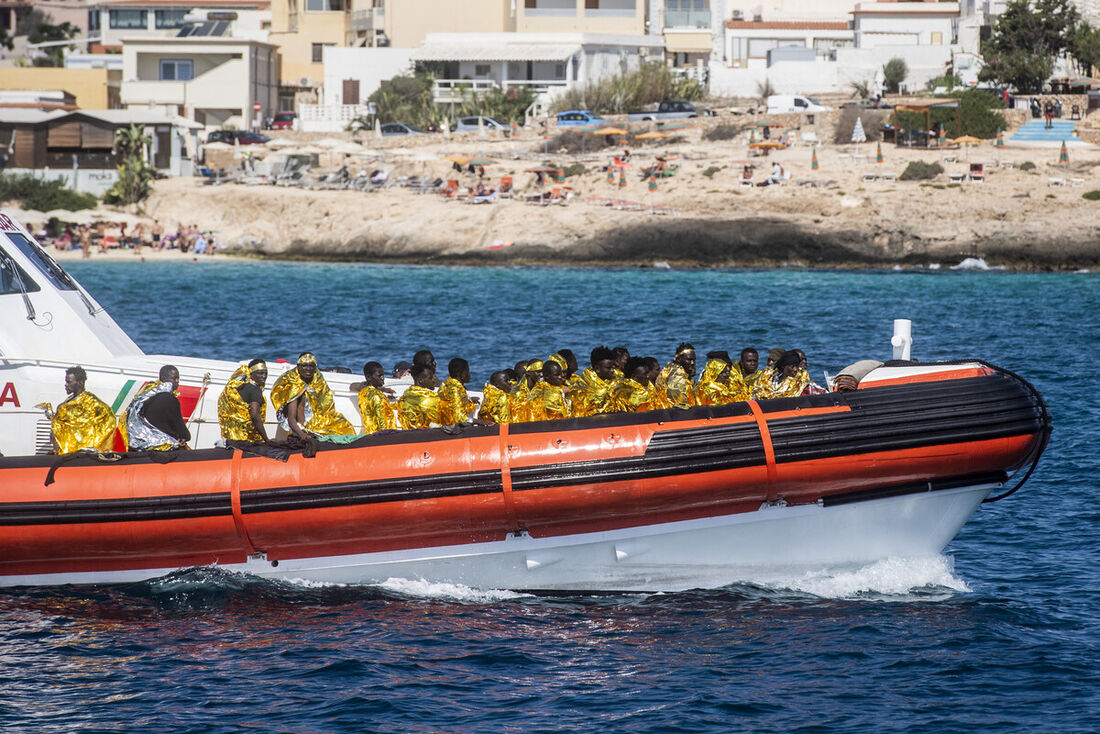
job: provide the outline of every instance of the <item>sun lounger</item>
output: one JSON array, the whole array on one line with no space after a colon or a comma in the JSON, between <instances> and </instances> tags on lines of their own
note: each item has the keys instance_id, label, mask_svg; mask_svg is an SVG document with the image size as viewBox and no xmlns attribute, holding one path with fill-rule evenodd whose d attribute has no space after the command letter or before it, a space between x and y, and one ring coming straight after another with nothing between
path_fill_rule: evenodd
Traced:
<instances>
[{"instance_id":1,"label":"sun lounger","mask_svg":"<svg viewBox=\"0 0 1100 734\"><path fill-rule=\"evenodd\" d=\"M873 172L867 172L862 175L862 182L873 182L877 180L877 174Z\"/></svg>"},{"instance_id":2,"label":"sun lounger","mask_svg":"<svg viewBox=\"0 0 1100 734\"><path fill-rule=\"evenodd\" d=\"M1061 177L1048 177L1048 185L1051 187L1064 187L1066 184L1066 180Z\"/></svg>"},{"instance_id":3,"label":"sun lounger","mask_svg":"<svg viewBox=\"0 0 1100 734\"><path fill-rule=\"evenodd\" d=\"M1005 169L1013 169L1015 165L1013 160L1002 160L1000 163L1000 168Z\"/></svg>"},{"instance_id":4,"label":"sun lounger","mask_svg":"<svg viewBox=\"0 0 1100 734\"><path fill-rule=\"evenodd\" d=\"M960 184L964 182L966 177L964 173L953 172L948 174L950 183Z\"/></svg>"},{"instance_id":5,"label":"sun lounger","mask_svg":"<svg viewBox=\"0 0 1100 734\"><path fill-rule=\"evenodd\" d=\"M1085 182L1083 178L1069 178L1068 182L1071 187L1083 187Z\"/></svg>"},{"instance_id":6,"label":"sun lounger","mask_svg":"<svg viewBox=\"0 0 1100 734\"><path fill-rule=\"evenodd\" d=\"M739 178L739 186L742 188L753 188L754 184L752 179Z\"/></svg>"},{"instance_id":7,"label":"sun lounger","mask_svg":"<svg viewBox=\"0 0 1100 734\"><path fill-rule=\"evenodd\" d=\"M896 174L892 172L887 172L879 175L879 180L886 182L896 182L897 178Z\"/></svg>"},{"instance_id":8,"label":"sun lounger","mask_svg":"<svg viewBox=\"0 0 1100 734\"><path fill-rule=\"evenodd\" d=\"M493 202L498 194L497 190L485 195L475 195L465 199L465 203L470 204L488 204Z\"/></svg>"},{"instance_id":9,"label":"sun lounger","mask_svg":"<svg viewBox=\"0 0 1100 734\"><path fill-rule=\"evenodd\" d=\"M957 154L947 154L943 156L944 162L951 163L955 163L957 160Z\"/></svg>"}]
</instances>

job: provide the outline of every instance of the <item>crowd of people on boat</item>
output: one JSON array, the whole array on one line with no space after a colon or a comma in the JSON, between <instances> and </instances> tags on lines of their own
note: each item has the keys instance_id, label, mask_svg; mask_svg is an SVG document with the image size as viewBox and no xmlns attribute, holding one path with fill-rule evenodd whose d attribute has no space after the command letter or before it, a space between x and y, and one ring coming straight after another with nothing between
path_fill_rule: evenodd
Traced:
<instances>
[{"instance_id":1,"label":"crowd of people on boat","mask_svg":"<svg viewBox=\"0 0 1100 734\"><path fill-rule=\"evenodd\" d=\"M413 380L400 395L385 383L385 368L376 360L363 366L363 381L350 385L358 394L359 426L337 411L333 394L312 352L301 353L294 367L281 375L271 388L270 400L283 436L308 443L331 436L357 436L392 430L411 430L463 424L505 424L627 412L706 406L825 392L808 374L805 353L798 349L768 351L765 367L759 367L759 354L753 347L743 349L735 362L726 351L708 352L698 381L696 349L689 343L680 343L672 360L662 366L655 357L632 356L625 347L598 346L590 352L590 365L580 372L575 354L566 348L541 359L522 360L511 367L493 372L478 399L469 395L465 386L471 381L469 362L457 356L448 363L446 380L437 379L435 358L429 349L416 352L411 363L399 361L391 376ZM170 364L161 369L158 380L143 387L118 418L104 402L85 389L86 372L79 366L67 370L65 386L68 396L51 415L56 450L61 454L86 449L110 451L117 427L130 451L153 451L185 448L191 437L178 400L179 371ZM264 360L255 359L234 371L218 399L218 418L224 442L271 443L266 427L267 403L263 394L269 372ZM859 377L842 373L831 386L836 391L856 390Z\"/></svg>"}]
</instances>

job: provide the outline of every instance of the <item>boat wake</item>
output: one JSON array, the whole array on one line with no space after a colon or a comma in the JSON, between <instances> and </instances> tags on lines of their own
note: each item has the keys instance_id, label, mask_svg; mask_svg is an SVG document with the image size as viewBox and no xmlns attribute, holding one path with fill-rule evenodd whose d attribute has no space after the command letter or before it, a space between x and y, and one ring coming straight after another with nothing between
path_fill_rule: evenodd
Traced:
<instances>
[{"instance_id":1,"label":"boat wake","mask_svg":"<svg viewBox=\"0 0 1100 734\"><path fill-rule=\"evenodd\" d=\"M950 598L960 593L968 593L972 591L965 581L954 575L954 561L950 556L940 556L920 558L889 558L855 569L832 569L807 572L787 577L772 578L755 582L761 587L777 591L791 591L826 599L847 599L893 601L935 601Z\"/></svg>"}]
</instances>

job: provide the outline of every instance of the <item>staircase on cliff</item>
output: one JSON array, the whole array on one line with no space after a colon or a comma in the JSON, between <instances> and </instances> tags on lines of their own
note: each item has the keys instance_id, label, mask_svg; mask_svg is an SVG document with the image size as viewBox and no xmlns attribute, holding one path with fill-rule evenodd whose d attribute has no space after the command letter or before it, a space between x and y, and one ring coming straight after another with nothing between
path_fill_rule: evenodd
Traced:
<instances>
[{"instance_id":1,"label":"staircase on cliff","mask_svg":"<svg viewBox=\"0 0 1100 734\"><path fill-rule=\"evenodd\" d=\"M1076 136L1075 129L1080 121L1062 120L1053 120L1053 128L1047 129L1043 119L1034 119L1028 121L1011 136L1010 142L1031 145L1037 147L1059 147L1064 140L1067 144L1082 144L1080 138Z\"/></svg>"}]
</instances>

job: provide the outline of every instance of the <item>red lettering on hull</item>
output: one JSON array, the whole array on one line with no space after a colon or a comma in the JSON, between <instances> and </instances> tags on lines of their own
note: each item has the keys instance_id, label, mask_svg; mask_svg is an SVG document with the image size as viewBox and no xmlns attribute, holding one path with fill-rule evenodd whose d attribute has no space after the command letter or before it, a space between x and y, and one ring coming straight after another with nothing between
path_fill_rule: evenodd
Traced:
<instances>
[{"instance_id":1,"label":"red lettering on hull","mask_svg":"<svg viewBox=\"0 0 1100 734\"><path fill-rule=\"evenodd\" d=\"M5 383L4 389L0 393L0 407L1 407L10 402L17 408L21 407L19 399L13 382Z\"/></svg>"}]
</instances>

